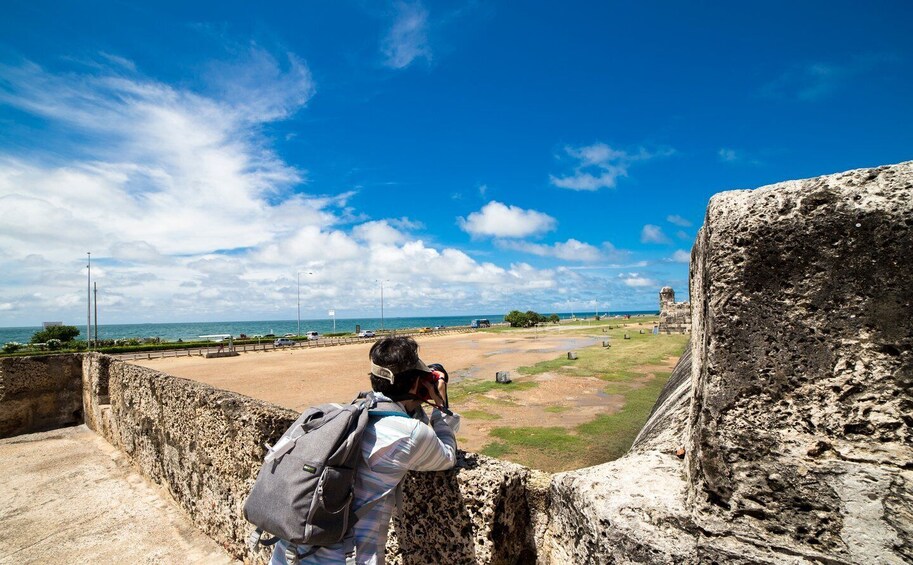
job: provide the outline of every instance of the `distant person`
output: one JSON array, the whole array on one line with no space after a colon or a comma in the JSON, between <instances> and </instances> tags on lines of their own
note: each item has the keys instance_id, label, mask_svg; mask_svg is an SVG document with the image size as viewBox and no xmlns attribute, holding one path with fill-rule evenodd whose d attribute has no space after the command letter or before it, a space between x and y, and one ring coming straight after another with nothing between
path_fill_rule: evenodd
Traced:
<instances>
[{"instance_id":1,"label":"distant person","mask_svg":"<svg viewBox=\"0 0 913 565\"><path fill-rule=\"evenodd\" d=\"M378 401L393 401L404 411L403 415L372 416L364 433L361 446L363 459L356 475L354 507L356 511L367 504L374 505L354 526L354 558L345 542L317 549L301 546L297 548L298 562L308 564L336 564L383 565L390 520L401 494L402 482L408 471L438 471L450 469L455 465L457 446L455 435L460 425L460 415L444 413L447 395L446 372L439 364L434 371L418 357L418 344L410 337L385 337L374 343L369 354L371 363L370 382ZM285 565L290 563L287 554L292 552L285 541L276 543L270 565ZM429 417L421 405L426 402L434 406Z\"/></svg>"}]
</instances>

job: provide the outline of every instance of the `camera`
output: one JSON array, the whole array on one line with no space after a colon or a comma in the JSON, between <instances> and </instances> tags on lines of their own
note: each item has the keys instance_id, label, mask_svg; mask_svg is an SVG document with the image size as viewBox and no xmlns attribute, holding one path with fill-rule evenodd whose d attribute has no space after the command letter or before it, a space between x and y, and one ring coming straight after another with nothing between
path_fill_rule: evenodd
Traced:
<instances>
[{"instance_id":1,"label":"camera","mask_svg":"<svg viewBox=\"0 0 913 565\"><path fill-rule=\"evenodd\" d=\"M433 363L427 365L433 372L422 377L423 380L428 383L437 391L438 382L442 380L446 383L449 382L449 375L442 365L437 363ZM423 400L431 400L431 397L428 391L423 386L419 392Z\"/></svg>"}]
</instances>

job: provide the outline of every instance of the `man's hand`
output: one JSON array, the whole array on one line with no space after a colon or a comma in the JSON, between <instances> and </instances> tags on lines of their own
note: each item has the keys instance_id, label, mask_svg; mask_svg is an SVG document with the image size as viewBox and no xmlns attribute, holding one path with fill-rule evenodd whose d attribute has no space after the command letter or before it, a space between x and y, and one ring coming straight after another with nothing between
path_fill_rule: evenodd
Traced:
<instances>
[{"instance_id":1,"label":"man's hand","mask_svg":"<svg viewBox=\"0 0 913 565\"><path fill-rule=\"evenodd\" d=\"M427 394L431 401L438 406L443 407L446 405L445 400L447 393L447 383L442 379L436 380L436 385L429 380L423 380L421 384L427 392Z\"/></svg>"}]
</instances>

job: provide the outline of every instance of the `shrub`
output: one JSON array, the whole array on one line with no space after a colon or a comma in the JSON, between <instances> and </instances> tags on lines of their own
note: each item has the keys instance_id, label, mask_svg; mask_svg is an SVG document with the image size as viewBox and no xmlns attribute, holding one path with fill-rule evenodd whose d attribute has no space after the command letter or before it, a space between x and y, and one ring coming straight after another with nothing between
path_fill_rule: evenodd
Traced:
<instances>
[{"instance_id":1,"label":"shrub","mask_svg":"<svg viewBox=\"0 0 913 565\"><path fill-rule=\"evenodd\" d=\"M60 325L62 326L50 326L33 334L31 338L31 343L46 343L52 340L58 340L58 342L68 342L72 340L80 334L80 330L74 326Z\"/></svg>"},{"instance_id":2,"label":"shrub","mask_svg":"<svg viewBox=\"0 0 913 565\"><path fill-rule=\"evenodd\" d=\"M17 351L23 346L16 342L7 342L3 347L3 353L12 353Z\"/></svg>"}]
</instances>

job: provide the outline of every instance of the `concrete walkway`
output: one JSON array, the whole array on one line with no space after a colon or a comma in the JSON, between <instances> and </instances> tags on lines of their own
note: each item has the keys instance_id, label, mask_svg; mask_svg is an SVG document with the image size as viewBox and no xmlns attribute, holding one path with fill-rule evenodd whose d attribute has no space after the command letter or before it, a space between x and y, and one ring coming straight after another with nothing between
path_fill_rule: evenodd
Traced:
<instances>
[{"instance_id":1,"label":"concrete walkway","mask_svg":"<svg viewBox=\"0 0 913 565\"><path fill-rule=\"evenodd\" d=\"M0 564L47 563L237 563L214 542L195 528L166 492L146 481L131 465L128 458L84 426L0 439Z\"/></svg>"}]
</instances>

